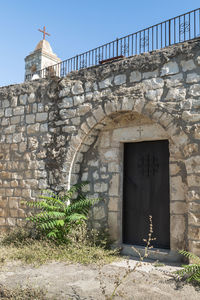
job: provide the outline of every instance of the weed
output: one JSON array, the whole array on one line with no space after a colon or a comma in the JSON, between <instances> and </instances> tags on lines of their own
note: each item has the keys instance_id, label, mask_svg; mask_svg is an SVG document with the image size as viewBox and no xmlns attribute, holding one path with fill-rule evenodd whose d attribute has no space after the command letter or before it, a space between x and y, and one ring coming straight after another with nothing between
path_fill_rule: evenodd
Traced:
<instances>
[{"instance_id":1,"label":"weed","mask_svg":"<svg viewBox=\"0 0 200 300\"><path fill-rule=\"evenodd\" d=\"M109 263L115 260L119 260L118 250L110 250L100 247L96 241L98 238L98 232L93 231L91 239L91 233L88 234L87 224L83 224L78 226L71 231L69 235L70 243L64 244L57 244L53 241L41 236L38 239L32 238L32 233L23 229L16 229L0 239L0 265L10 260L19 260L29 264L40 265L52 261L64 261L70 263L77 263L90 264L98 262L105 263Z\"/></svg>"},{"instance_id":2,"label":"weed","mask_svg":"<svg viewBox=\"0 0 200 300\"><path fill-rule=\"evenodd\" d=\"M47 299L45 295L46 294L44 290L40 289L36 289L31 287L26 287L22 288L18 287L13 289L9 289L4 286L0 284L0 299L5 300L43 300L47 300Z\"/></svg>"},{"instance_id":3,"label":"weed","mask_svg":"<svg viewBox=\"0 0 200 300\"><path fill-rule=\"evenodd\" d=\"M103 274L101 270L101 265L99 265L99 273L100 289L106 300L112 300L117 295L117 291L122 284L123 284L126 279L131 273L135 272L137 268L141 266L144 259L148 257L149 253L149 250L153 248L153 246L151 246L151 242L155 240L156 239L152 237L153 233L152 216L149 216L149 232L148 237L147 239L143 239L144 242L146 242L145 251L143 257L141 254L134 246L132 246L133 250L138 254L140 259L139 262L138 261L132 269L129 262L129 260L126 261L127 265L125 272L121 277L121 273L116 274L114 280L114 286L111 295L106 294L106 284L105 282L106 274ZM123 297L123 294L119 295Z\"/></svg>"},{"instance_id":4,"label":"weed","mask_svg":"<svg viewBox=\"0 0 200 300\"><path fill-rule=\"evenodd\" d=\"M31 221L42 234L47 237L51 239L55 240L59 243L64 242L68 242L68 235L71 230L78 225L82 224L82 222L88 219L88 212L90 208L98 199L94 199L88 198L83 194L82 189L88 182L74 185L67 191L61 196L60 196L49 190L43 192L38 201L25 201L26 205L32 208L36 208L40 212L34 212L27 220Z\"/></svg>"},{"instance_id":5,"label":"weed","mask_svg":"<svg viewBox=\"0 0 200 300\"><path fill-rule=\"evenodd\" d=\"M165 266L165 264L160 262L157 260L157 261L153 263L154 267L161 267Z\"/></svg>"},{"instance_id":6,"label":"weed","mask_svg":"<svg viewBox=\"0 0 200 300\"><path fill-rule=\"evenodd\" d=\"M200 284L200 258L197 256L191 253L184 250L179 251L179 253L183 255L187 258L193 261L193 264L187 265L182 265L183 269L176 271L176 275L177 274L182 278L184 279L185 278L187 282L191 282L195 283Z\"/></svg>"}]
</instances>

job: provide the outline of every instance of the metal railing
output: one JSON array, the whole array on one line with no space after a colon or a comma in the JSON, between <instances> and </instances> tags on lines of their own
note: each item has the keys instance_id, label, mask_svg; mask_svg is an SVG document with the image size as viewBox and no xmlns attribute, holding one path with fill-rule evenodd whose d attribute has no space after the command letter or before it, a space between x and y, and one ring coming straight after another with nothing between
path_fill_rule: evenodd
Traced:
<instances>
[{"instance_id":1,"label":"metal railing","mask_svg":"<svg viewBox=\"0 0 200 300\"><path fill-rule=\"evenodd\" d=\"M70 72L97 65L119 58L132 56L146 52L150 52L154 50L163 48L175 44L179 43L199 37L200 37L200 8L199 8L186 13L162 22L137 32L118 39L78 55L63 61L55 65L45 68L34 73L39 75L39 77L44 78L52 75L56 75L60 77L64 77ZM34 74L30 74L26 76L26 80L30 80Z\"/></svg>"}]
</instances>

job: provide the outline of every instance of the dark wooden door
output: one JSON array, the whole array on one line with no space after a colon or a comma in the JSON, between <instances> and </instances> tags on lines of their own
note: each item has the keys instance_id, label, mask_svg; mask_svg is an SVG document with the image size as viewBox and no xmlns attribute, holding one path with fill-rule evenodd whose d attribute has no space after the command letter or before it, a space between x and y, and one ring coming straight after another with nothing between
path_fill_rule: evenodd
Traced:
<instances>
[{"instance_id":1,"label":"dark wooden door","mask_svg":"<svg viewBox=\"0 0 200 300\"><path fill-rule=\"evenodd\" d=\"M124 176L123 199L123 242L127 244L142 245L146 245L143 239L148 237L149 229L149 215L152 215L153 227L153 236L157 239L152 243L154 247L166 249L170 247L169 196L169 148L167 139L160 141L152 141L132 143L128 143L124 144Z\"/></svg>"}]
</instances>

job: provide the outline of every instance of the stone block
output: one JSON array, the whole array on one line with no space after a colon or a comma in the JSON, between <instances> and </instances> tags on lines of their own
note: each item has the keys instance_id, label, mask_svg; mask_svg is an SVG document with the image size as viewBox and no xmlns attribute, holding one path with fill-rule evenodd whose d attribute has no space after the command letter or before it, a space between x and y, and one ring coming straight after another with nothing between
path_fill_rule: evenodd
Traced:
<instances>
[{"instance_id":1,"label":"stone block","mask_svg":"<svg viewBox=\"0 0 200 300\"><path fill-rule=\"evenodd\" d=\"M7 215L7 213L5 209L1 208L0 209L0 217L6 217Z\"/></svg>"},{"instance_id":2,"label":"stone block","mask_svg":"<svg viewBox=\"0 0 200 300\"><path fill-rule=\"evenodd\" d=\"M109 131L106 131L102 132L102 134L100 140L100 147L105 148L110 146L110 133Z\"/></svg>"},{"instance_id":3,"label":"stone block","mask_svg":"<svg viewBox=\"0 0 200 300\"><path fill-rule=\"evenodd\" d=\"M108 209L109 211L113 211L117 212L119 209L119 198L117 197L109 197L108 205Z\"/></svg>"},{"instance_id":4,"label":"stone block","mask_svg":"<svg viewBox=\"0 0 200 300\"><path fill-rule=\"evenodd\" d=\"M36 113L36 122L40 122L47 121L48 117L48 113L44 112L42 113Z\"/></svg>"},{"instance_id":5,"label":"stone block","mask_svg":"<svg viewBox=\"0 0 200 300\"><path fill-rule=\"evenodd\" d=\"M94 96L93 92L87 92L85 95L85 100L88 101L92 100Z\"/></svg>"},{"instance_id":6,"label":"stone block","mask_svg":"<svg viewBox=\"0 0 200 300\"><path fill-rule=\"evenodd\" d=\"M171 215L170 222L171 241L171 248L172 250L176 250L180 249L180 250L184 248L185 242L186 226L185 217L182 215Z\"/></svg>"},{"instance_id":7,"label":"stone block","mask_svg":"<svg viewBox=\"0 0 200 300\"><path fill-rule=\"evenodd\" d=\"M200 81L200 75L199 75L196 73L189 73L188 75L187 73L186 83L195 83Z\"/></svg>"},{"instance_id":8,"label":"stone block","mask_svg":"<svg viewBox=\"0 0 200 300\"><path fill-rule=\"evenodd\" d=\"M200 185L200 176L196 175L189 175L188 177L187 175L188 186L191 187L199 187Z\"/></svg>"},{"instance_id":9,"label":"stone block","mask_svg":"<svg viewBox=\"0 0 200 300\"><path fill-rule=\"evenodd\" d=\"M22 95L20 95L19 98L19 103L22 105L26 105L28 97L28 95L26 94Z\"/></svg>"},{"instance_id":10,"label":"stone block","mask_svg":"<svg viewBox=\"0 0 200 300\"><path fill-rule=\"evenodd\" d=\"M16 107L17 105L17 103L18 97L15 96L11 98L11 107Z\"/></svg>"},{"instance_id":11,"label":"stone block","mask_svg":"<svg viewBox=\"0 0 200 300\"><path fill-rule=\"evenodd\" d=\"M28 97L28 103L33 103L37 100L36 99L35 93L31 93Z\"/></svg>"},{"instance_id":12,"label":"stone block","mask_svg":"<svg viewBox=\"0 0 200 300\"><path fill-rule=\"evenodd\" d=\"M192 253L197 254L195 255L200 256L200 241L195 241L189 240L188 245L188 251L190 251Z\"/></svg>"},{"instance_id":13,"label":"stone block","mask_svg":"<svg viewBox=\"0 0 200 300\"><path fill-rule=\"evenodd\" d=\"M12 125L8 126L7 128L5 128L4 132L5 134L9 134L14 133L16 129L16 125Z\"/></svg>"},{"instance_id":14,"label":"stone block","mask_svg":"<svg viewBox=\"0 0 200 300\"><path fill-rule=\"evenodd\" d=\"M112 102L110 101L111 102L106 102L105 107L105 113L108 115L112 113L117 111L117 103L113 101Z\"/></svg>"},{"instance_id":15,"label":"stone block","mask_svg":"<svg viewBox=\"0 0 200 300\"><path fill-rule=\"evenodd\" d=\"M196 84L192 85L189 89L188 94L192 96L196 97L200 96L200 84Z\"/></svg>"},{"instance_id":16,"label":"stone block","mask_svg":"<svg viewBox=\"0 0 200 300\"><path fill-rule=\"evenodd\" d=\"M7 118L3 118L1 124L2 126L6 126L9 125L9 119Z\"/></svg>"},{"instance_id":17,"label":"stone block","mask_svg":"<svg viewBox=\"0 0 200 300\"><path fill-rule=\"evenodd\" d=\"M74 109L63 109L61 110L60 111L60 115L62 120L63 120L77 116L76 115L76 110Z\"/></svg>"},{"instance_id":18,"label":"stone block","mask_svg":"<svg viewBox=\"0 0 200 300\"><path fill-rule=\"evenodd\" d=\"M24 115L24 106L19 106L15 108L13 108L13 115Z\"/></svg>"},{"instance_id":19,"label":"stone block","mask_svg":"<svg viewBox=\"0 0 200 300\"><path fill-rule=\"evenodd\" d=\"M4 179L11 179L12 175L11 172L3 171L1 173L1 178ZM0 194L1 196L1 192Z\"/></svg>"},{"instance_id":20,"label":"stone block","mask_svg":"<svg viewBox=\"0 0 200 300\"><path fill-rule=\"evenodd\" d=\"M15 226L16 224L16 220L17 219L13 218L10 217L6 219L6 221L9 227L10 226Z\"/></svg>"},{"instance_id":21,"label":"stone block","mask_svg":"<svg viewBox=\"0 0 200 300\"><path fill-rule=\"evenodd\" d=\"M188 204L188 211L189 213L198 214L200 213L200 203L198 202L190 201ZM200 195L198 195L198 199L195 200L199 201L200 197Z\"/></svg>"},{"instance_id":22,"label":"stone block","mask_svg":"<svg viewBox=\"0 0 200 300\"><path fill-rule=\"evenodd\" d=\"M13 196L14 190L10 188L8 189L6 189L6 196L11 197L9 196Z\"/></svg>"},{"instance_id":23,"label":"stone block","mask_svg":"<svg viewBox=\"0 0 200 300\"><path fill-rule=\"evenodd\" d=\"M130 97L123 97L122 102L122 110L126 111L127 110L132 110L133 108L134 103L134 99Z\"/></svg>"},{"instance_id":24,"label":"stone block","mask_svg":"<svg viewBox=\"0 0 200 300\"><path fill-rule=\"evenodd\" d=\"M176 87L182 84L183 79L183 75L182 73L178 73L178 74L170 76L170 77L166 79L166 85L168 88L175 87Z\"/></svg>"},{"instance_id":25,"label":"stone block","mask_svg":"<svg viewBox=\"0 0 200 300\"><path fill-rule=\"evenodd\" d=\"M37 149L38 147L38 142L37 138L33 137L29 137L28 140L28 146L29 150L31 150L32 151Z\"/></svg>"},{"instance_id":26,"label":"stone block","mask_svg":"<svg viewBox=\"0 0 200 300\"><path fill-rule=\"evenodd\" d=\"M199 226L200 228L200 213L198 212L191 212L191 210L188 214L188 224L192 226Z\"/></svg>"},{"instance_id":27,"label":"stone block","mask_svg":"<svg viewBox=\"0 0 200 300\"><path fill-rule=\"evenodd\" d=\"M186 169L188 174L192 174L197 173L195 174L200 174L200 156L193 156L189 158L185 161Z\"/></svg>"},{"instance_id":28,"label":"stone block","mask_svg":"<svg viewBox=\"0 0 200 300\"><path fill-rule=\"evenodd\" d=\"M200 239L200 227L196 227L195 225L195 227L191 225L189 225L188 228L188 239L192 240L196 240L199 241Z\"/></svg>"},{"instance_id":29,"label":"stone block","mask_svg":"<svg viewBox=\"0 0 200 300\"><path fill-rule=\"evenodd\" d=\"M100 82L99 83L99 87L100 89L104 89L110 86L112 86L113 76L112 76L108 78L107 78L104 80Z\"/></svg>"},{"instance_id":30,"label":"stone block","mask_svg":"<svg viewBox=\"0 0 200 300\"><path fill-rule=\"evenodd\" d=\"M48 123L44 123L46 124L41 124L40 127L40 131L43 132L47 132L48 130Z\"/></svg>"},{"instance_id":31,"label":"stone block","mask_svg":"<svg viewBox=\"0 0 200 300\"><path fill-rule=\"evenodd\" d=\"M58 104L58 107L62 109L63 108L69 108L73 107L74 103L73 105L73 99L70 97L66 97L61 100L63 101Z\"/></svg>"},{"instance_id":32,"label":"stone block","mask_svg":"<svg viewBox=\"0 0 200 300\"><path fill-rule=\"evenodd\" d=\"M144 98L139 98L135 101L133 109L134 110L139 113L141 113L144 106L146 102Z\"/></svg>"},{"instance_id":33,"label":"stone block","mask_svg":"<svg viewBox=\"0 0 200 300\"><path fill-rule=\"evenodd\" d=\"M117 161L119 156L119 150L116 148L111 148L107 150L106 149L101 151L102 154L101 154L106 161Z\"/></svg>"},{"instance_id":34,"label":"stone block","mask_svg":"<svg viewBox=\"0 0 200 300\"><path fill-rule=\"evenodd\" d=\"M110 182L109 192L109 196L119 196L119 174L113 174L111 179Z\"/></svg>"},{"instance_id":35,"label":"stone block","mask_svg":"<svg viewBox=\"0 0 200 300\"><path fill-rule=\"evenodd\" d=\"M11 124L16 124L20 123L20 116L13 116L15 117L11 117L10 120Z\"/></svg>"},{"instance_id":36,"label":"stone block","mask_svg":"<svg viewBox=\"0 0 200 300\"><path fill-rule=\"evenodd\" d=\"M175 215L179 214L183 215L183 214L187 213L187 206L186 202L180 201L172 201L170 204L170 213L173 214L177 214Z\"/></svg>"},{"instance_id":37,"label":"stone block","mask_svg":"<svg viewBox=\"0 0 200 300\"><path fill-rule=\"evenodd\" d=\"M77 95L79 96L75 96L73 97L74 103L74 105L79 105L83 103L85 99L84 96L85 95Z\"/></svg>"},{"instance_id":38,"label":"stone block","mask_svg":"<svg viewBox=\"0 0 200 300\"><path fill-rule=\"evenodd\" d=\"M118 173L120 171L119 166L120 165L116 162L109 162L108 165L108 172L114 173Z\"/></svg>"},{"instance_id":39,"label":"stone block","mask_svg":"<svg viewBox=\"0 0 200 300\"><path fill-rule=\"evenodd\" d=\"M187 134L185 134L182 130L181 132L173 137L172 138L172 139L177 146L180 147L181 147L189 143L189 139Z\"/></svg>"},{"instance_id":40,"label":"stone block","mask_svg":"<svg viewBox=\"0 0 200 300\"><path fill-rule=\"evenodd\" d=\"M198 152L198 144L194 143L195 144L187 144L183 149L184 155L187 157L192 155L193 154L197 154Z\"/></svg>"},{"instance_id":41,"label":"stone block","mask_svg":"<svg viewBox=\"0 0 200 300\"><path fill-rule=\"evenodd\" d=\"M170 74L175 74L179 73L179 68L177 63L172 61L169 62L165 64L164 65L161 70L161 76L172 75Z\"/></svg>"},{"instance_id":42,"label":"stone block","mask_svg":"<svg viewBox=\"0 0 200 300\"><path fill-rule=\"evenodd\" d=\"M108 189L108 184L103 182L99 183L95 183L94 186L94 192L97 193L102 193L107 191Z\"/></svg>"},{"instance_id":43,"label":"stone block","mask_svg":"<svg viewBox=\"0 0 200 300\"><path fill-rule=\"evenodd\" d=\"M99 107L93 111L93 114L95 118L98 122L104 118L105 117L105 113L101 107Z\"/></svg>"},{"instance_id":44,"label":"stone block","mask_svg":"<svg viewBox=\"0 0 200 300\"><path fill-rule=\"evenodd\" d=\"M118 212L109 212L108 215L108 220L109 234L112 240L115 241L119 240L120 239L120 235L118 222L119 216L118 217Z\"/></svg>"},{"instance_id":45,"label":"stone block","mask_svg":"<svg viewBox=\"0 0 200 300\"><path fill-rule=\"evenodd\" d=\"M86 119L87 123L90 128L94 127L96 124L97 123L93 116L90 117Z\"/></svg>"},{"instance_id":46,"label":"stone block","mask_svg":"<svg viewBox=\"0 0 200 300\"><path fill-rule=\"evenodd\" d=\"M151 78L154 77L158 77L159 73L158 70L154 70L156 71L146 72L145 71L142 75L142 78L145 79Z\"/></svg>"},{"instance_id":47,"label":"stone block","mask_svg":"<svg viewBox=\"0 0 200 300\"><path fill-rule=\"evenodd\" d=\"M191 58L190 60L184 61L185 60L181 61L180 65L181 64L183 72L191 71L192 70L196 68L196 65L195 65L193 60Z\"/></svg>"},{"instance_id":48,"label":"stone block","mask_svg":"<svg viewBox=\"0 0 200 300\"><path fill-rule=\"evenodd\" d=\"M70 95L70 86L67 86L63 88L59 93L59 97L62 98L60 97L64 97L68 96L69 93Z\"/></svg>"},{"instance_id":49,"label":"stone block","mask_svg":"<svg viewBox=\"0 0 200 300\"><path fill-rule=\"evenodd\" d=\"M78 116L82 116L86 114L87 112L91 111L92 107L92 105L87 103L87 104L80 105L77 110L77 114Z\"/></svg>"},{"instance_id":50,"label":"stone block","mask_svg":"<svg viewBox=\"0 0 200 300\"><path fill-rule=\"evenodd\" d=\"M187 122L195 123L200 121L200 114L198 113L192 113L189 111L183 111L182 115L182 119Z\"/></svg>"},{"instance_id":51,"label":"stone block","mask_svg":"<svg viewBox=\"0 0 200 300\"><path fill-rule=\"evenodd\" d=\"M170 175L175 175L180 172L180 166L179 168L178 164L174 163L171 163L170 166Z\"/></svg>"},{"instance_id":52,"label":"stone block","mask_svg":"<svg viewBox=\"0 0 200 300\"><path fill-rule=\"evenodd\" d=\"M133 71L134 72L131 72L130 76L130 80L131 84L132 82L136 82L140 81L142 77L141 72L137 71Z\"/></svg>"},{"instance_id":53,"label":"stone block","mask_svg":"<svg viewBox=\"0 0 200 300\"><path fill-rule=\"evenodd\" d=\"M161 98L163 93L163 89L158 89L154 90L148 90L145 95L145 96L148 100L155 101L160 101Z\"/></svg>"},{"instance_id":54,"label":"stone block","mask_svg":"<svg viewBox=\"0 0 200 300\"><path fill-rule=\"evenodd\" d=\"M94 220L103 220L105 217L105 208L102 206L97 206L93 207L93 216Z\"/></svg>"},{"instance_id":55,"label":"stone block","mask_svg":"<svg viewBox=\"0 0 200 300\"><path fill-rule=\"evenodd\" d=\"M10 197L9 200L9 208L13 208L14 209L15 208L16 210L19 206L19 198L17 197Z\"/></svg>"},{"instance_id":56,"label":"stone block","mask_svg":"<svg viewBox=\"0 0 200 300\"><path fill-rule=\"evenodd\" d=\"M85 91L86 93L91 91L92 87L92 83L90 82L86 82L85 85Z\"/></svg>"},{"instance_id":57,"label":"stone block","mask_svg":"<svg viewBox=\"0 0 200 300\"><path fill-rule=\"evenodd\" d=\"M18 217L18 210L16 209L11 209L9 210L10 214L10 218L11 217L15 218Z\"/></svg>"},{"instance_id":58,"label":"stone block","mask_svg":"<svg viewBox=\"0 0 200 300\"><path fill-rule=\"evenodd\" d=\"M5 108L10 106L10 102L6 99L2 101L2 107Z\"/></svg>"},{"instance_id":59,"label":"stone block","mask_svg":"<svg viewBox=\"0 0 200 300\"><path fill-rule=\"evenodd\" d=\"M12 115L12 108L6 108L5 111L5 117L11 117Z\"/></svg>"},{"instance_id":60,"label":"stone block","mask_svg":"<svg viewBox=\"0 0 200 300\"><path fill-rule=\"evenodd\" d=\"M185 198L184 184L183 184L181 176L174 176L176 177L171 177L170 182L170 186L171 190L170 192L171 196L171 200L179 200L177 201L184 200Z\"/></svg>"},{"instance_id":61,"label":"stone block","mask_svg":"<svg viewBox=\"0 0 200 300\"><path fill-rule=\"evenodd\" d=\"M76 131L76 127L74 126L65 126L63 127L62 128L62 132L71 133Z\"/></svg>"},{"instance_id":62,"label":"stone block","mask_svg":"<svg viewBox=\"0 0 200 300\"><path fill-rule=\"evenodd\" d=\"M173 88L169 89L169 90L165 98L165 100L170 101L181 101L185 100L186 94L186 89L184 88Z\"/></svg>"},{"instance_id":63,"label":"stone block","mask_svg":"<svg viewBox=\"0 0 200 300\"><path fill-rule=\"evenodd\" d=\"M196 139L200 139L200 125L196 125L194 131L194 138Z\"/></svg>"},{"instance_id":64,"label":"stone block","mask_svg":"<svg viewBox=\"0 0 200 300\"><path fill-rule=\"evenodd\" d=\"M42 103L38 103L38 107L37 111L40 112L44 112L44 105Z\"/></svg>"},{"instance_id":65,"label":"stone block","mask_svg":"<svg viewBox=\"0 0 200 300\"><path fill-rule=\"evenodd\" d=\"M153 78L151 79L143 80L143 83L145 87L146 88L150 90L159 89L163 88L164 84L164 80L161 78Z\"/></svg>"},{"instance_id":66,"label":"stone block","mask_svg":"<svg viewBox=\"0 0 200 300\"><path fill-rule=\"evenodd\" d=\"M0 226L5 225L6 221L5 218L1 217L0 218Z\"/></svg>"},{"instance_id":67,"label":"stone block","mask_svg":"<svg viewBox=\"0 0 200 300\"><path fill-rule=\"evenodd\" d=\"M121 74L114 77L114 84L116 85L120 85L126 83L126 75L125 74Z\"/></svg>"},{"instance_id":68,"label":"stone block","mask_svg":"<svg viewBox=\"0 0 200 300\"><path fill-rule=\"evenodd\" d=\"M29 114L31 115L26 115L26 122L27 124L31 124L35 122L35 114Z\"/></svg>"},{"instance_id":69,"label":"stone block","mask_svg":"<svg viewBox=\"0 0 200 300\"><path fill-rule=\"evenodd\" d=\"M197 109L197 111L200 107L200 98L198 99L191 99L192 103L192 107L193 109Z\"/></svg>"},{"instance_id":70,"label":"stone block","mask_svg":"<svg viewBox=\"0 0 200 300\"><path fill-rule=\"evenodd\" d=\"M72 87L72 93L75 95L82 94L84 91L82 84L82 82L78 82L78 80Z\"/></svg>"}]
</instances>

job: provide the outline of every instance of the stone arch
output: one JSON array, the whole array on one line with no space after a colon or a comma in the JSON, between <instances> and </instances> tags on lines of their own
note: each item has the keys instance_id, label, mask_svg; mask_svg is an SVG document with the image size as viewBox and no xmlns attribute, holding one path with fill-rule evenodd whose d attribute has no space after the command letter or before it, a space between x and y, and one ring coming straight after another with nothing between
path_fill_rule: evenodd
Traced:
<instances>
[{"instance_id":1,"label":"stone arch","mask_svg":"<svg viewBox=\"0 0 200 300\"><path fill-rule=\"evenodd\" d=\"M69 185L76 183L79 179L86 180L89 178L84 178L84 172L80 171L80 167L87 152L94 146L100 135L108 126L118 118L122 118L129 116L134 117L129 123L130 126L142 125L144 130L149 133L152 129L153 134L149 138L149 140L164 139L168 139L170 144L170 152L171 156L170 171L172 177L170 177L170 195L172 201L170 205L171 217L171 243L172 251L184 246L186 242L185 230L187 221L185 211L177 214L180 199L186 207L185 195L183 191L186 193L187 187L180 176L173 177L177 172L176 168L179 168L176 163L179 160L184 161L184 155L182 151L183 146L187 143L187 136L179 125L178 120L167 108L167 104L163 105L153 101L145 101L145 99L141 99L134 101L130 101L130 99L124 98L117 103L113 101L106 102L104 106L102 104L91 110L86 119L81 125L77 135L72 137L69 149L70 153L68 157L69 161L70 171L68 175ZM120 244L121 240L120 226L122 218L120 209L116 218L116 212L107 213L105 217L105 210L102 206L93 213L93 220L97 214L98 218L102 218L104 223L106 223L110 229L111 236ZM95 189L93 188L93 194L96 190L105 195L106 203L106 209L113 204L108 195L108 190L105 183L101 189L97 182ZM134 118L142 118L141 122L133 124L132 122ZM137 141L148 140L147 136L142 139L138 138ZM116 179L118 175L112 178L107 180L111 182ZM124 140L125 143L131 140ZM112 196L111 199L117 198ZM123 182L121 177L120 182ZM80 177L82 173L82 178Z\"/></svg>"},{"instance_id":2,"label":"stone arch","mask_svg":"<svg viewBox=\"0 0 200 300\"><path fill-rule=\"evenodd\" d=\"M91 110L85 122L82 123L78 132L76 136L72 136L71 141L70 141L66 158L66 164L69 170L68 177L68 188L72 183L76 182L77 174L79 169L77 163L81 163L81 153L84 153L93 142L95 137L97 137L100 131L105 125L109 120L110 116L116 113L131 112L135 112L147 118L160 125L166 132L171 140L173 147L171 150L172 151L181 158L183 158L183 154L180 148L187 143L187 136L183 130L180 135L181 129L179 125L177 117L175 118L171 112L167 108L167 104L162 106L158 102L145 100L144 98L135 100L130 98L125 97L120 101L110 101L106 102L104 106L101 104Z\"/></svg>"}]
</instances>

